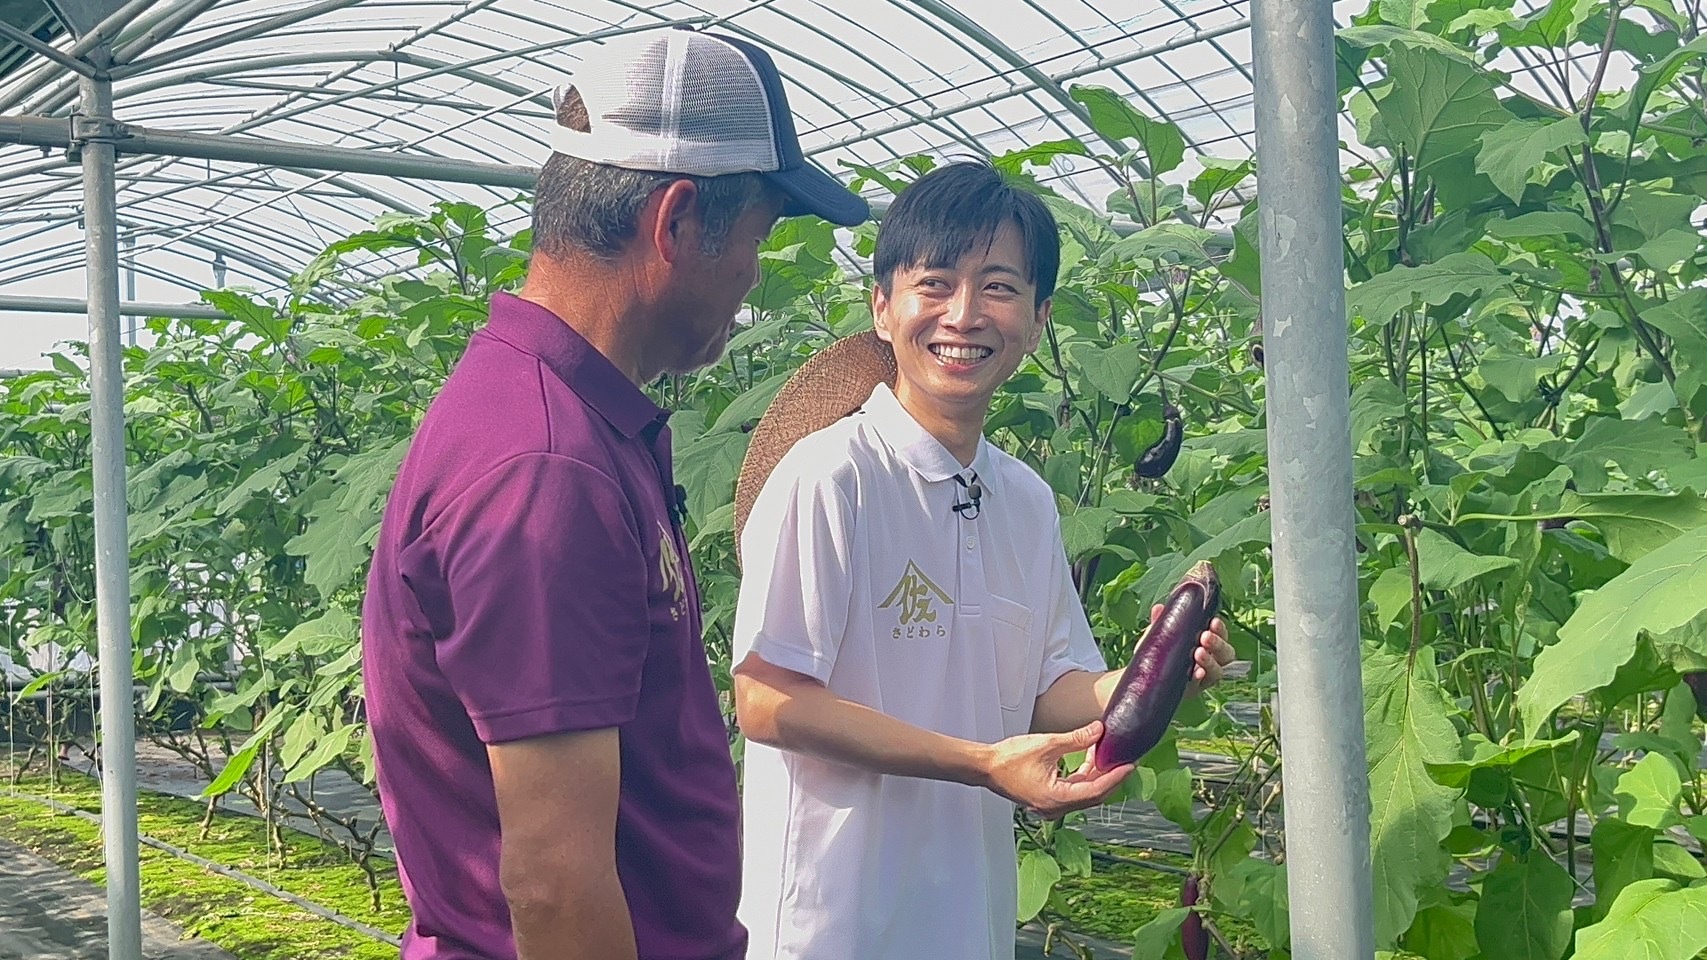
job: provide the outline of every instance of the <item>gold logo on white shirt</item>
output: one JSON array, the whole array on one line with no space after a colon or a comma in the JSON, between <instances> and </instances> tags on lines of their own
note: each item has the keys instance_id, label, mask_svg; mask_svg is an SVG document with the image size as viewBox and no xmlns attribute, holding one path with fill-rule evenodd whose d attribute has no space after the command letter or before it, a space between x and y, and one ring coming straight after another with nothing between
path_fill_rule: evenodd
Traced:
<instances>
[{"instance_id":1,"label":"gold logo on white shirt","mask_svg":"<svg viewBox=\"0 0 1707 960\"><path fill-rule=\"evenodd\" d=\"M937 622L938 616L937 604L952 605L954 600L922 572L914 562L909 561L900 580L878 608L886 609L900 604L900 625L909 627L908 634L913 636L915 631L924 624ZM896 635L900 636L900 628L896 628ZM939 636L945 632L939 627Z\"/></svg>"}]
</instances>

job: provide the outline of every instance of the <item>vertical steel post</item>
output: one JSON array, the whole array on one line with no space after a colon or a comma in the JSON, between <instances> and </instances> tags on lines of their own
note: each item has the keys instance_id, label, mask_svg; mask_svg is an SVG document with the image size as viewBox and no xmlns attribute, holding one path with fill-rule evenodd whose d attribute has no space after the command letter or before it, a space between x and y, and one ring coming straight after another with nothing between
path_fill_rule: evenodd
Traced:
<instances>
[{"instance_id":1,"label":"vertical steel post","mask_svg":"<svg viewBox=\"0 0 1707 960\"><path fill-rule=\"evenodd\" d=\"M123 243L125 251L124 267L125 279L125 302L136 302L135 233L125 235ZM132 347L136 346L139 318L131 314L125 321L126 344Z\"/></svg>"},{"instance_id":2,"label":"vertical steel post","mask_svg":"<svg viewBox=\"0 0 1707 960\"><path fill-rule=\"evenodd\" d=\"M1277 628L1280 724L1291 943L1295 960L1371 960L1374 950L1369 791L1363 711L1354 528L1348 360L1332 0L1253 0L1253 33L1261 273Z\"/></svg>"},{"instance_id":3,"label":"vertical steel post","mask_svg":"<svg viewBox=\"0 0 1707 960\"><path fill-rule=\"evenodd\" d=\"M121 359L114 144L100 136L101 124L112 120L112 87L104 72L110 51L102 44L88 58L103 70L81 82L83 125L96 134L80 143L84 191L89 325L95 556L100 705L102 804L110 960L142 960L141 939L132 654L129 618L130 585L124 420L124 382Z\"/></svg>"}]
</instances>

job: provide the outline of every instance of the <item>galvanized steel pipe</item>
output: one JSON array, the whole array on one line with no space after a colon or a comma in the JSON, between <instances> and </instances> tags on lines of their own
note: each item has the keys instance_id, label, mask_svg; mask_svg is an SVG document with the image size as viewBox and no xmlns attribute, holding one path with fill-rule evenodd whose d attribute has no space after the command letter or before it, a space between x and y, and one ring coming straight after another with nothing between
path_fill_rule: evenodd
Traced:
<instances>
[{"instance_id":1,"label":"galvanized steel pipe","mask_svg":"<svg viewBox=\"0 0 1707 960\"><path fill-rule=\"evenodd\" d=\"M1349 409L1348 333L1345 308L1333 15L1332 0L1254 0L1253 25L1261 274L1279 683L1279 712L1291 950L1295 960L1370 960L1374 951L1369 789L1363 716Z\"/></svg>"}]
</instances>

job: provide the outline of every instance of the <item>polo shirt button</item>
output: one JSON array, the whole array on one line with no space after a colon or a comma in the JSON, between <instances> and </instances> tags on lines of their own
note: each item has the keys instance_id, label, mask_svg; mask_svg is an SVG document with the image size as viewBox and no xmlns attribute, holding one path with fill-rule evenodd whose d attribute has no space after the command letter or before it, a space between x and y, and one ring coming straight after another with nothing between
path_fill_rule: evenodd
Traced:
<instances>
[{"instance_id":1,"label":"polo shirt button","mask_svg":"<svg viewBox=\"0 0 1707 960\"><path fill-rule=\"evenodd\" d=\"M973 550L976 545L976 540L973 538L968 538L965 543L966 549L969 550Z\"/></svg>"}]
</instances>

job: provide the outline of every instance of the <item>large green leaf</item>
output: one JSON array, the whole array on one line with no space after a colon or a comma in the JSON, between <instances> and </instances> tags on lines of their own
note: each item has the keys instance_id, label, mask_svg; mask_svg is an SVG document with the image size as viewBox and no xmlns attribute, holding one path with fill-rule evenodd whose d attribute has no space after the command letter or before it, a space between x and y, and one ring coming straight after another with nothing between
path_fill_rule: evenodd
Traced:
<instances>
[{"instance_id":1,"label":"large green leaf","mask_svg":"<svg viewBox=\"0 0 1707 960\"><path fill-rule=\"evenodd\" d=\"M1522 522L1569 518L1593 524L1602 533L1611 554L1625 563L1633 563L1653 550L1670 542L1683 533L1707 524L1707 498L1691 494L1667 494L1651 492L1622 492L1583 494L1567 491L1562 495L1558 509L1525 514L1463 514L1458 519L1459 524L1480 521Z\"/></svg>"},{"instance_id":2,"label":"large green leaf","mask_svg":"<svg viewBox=\"0 0 1707 960\"><path fill-rule=\"evenodd\" d=\"M1046 903L1050 893L1061 876L1060 868L1054 858L1044 851L1032 849L1025 852L1018 863L1018 922L1025 923L1036 917Z\"/></svg>"},{"instance_id":3,"label":"large green leaf","mask_svg":"<svg viewBox=\"0 0 1707 960\"><path fill-rule=\"evenodd\" d=\"M1701 401L1701 392L1707 384L1707 290L1697 288L1683 292L1669 302L1648 307L1642 313L1642 319L1671 338L1677 375L1675 397L1686 408L1694 409Z\"/></svg>"},{"instance_id":4,"label":"large green leaf","mask_svg":"<svg viewBox=\"0 0 1707 960\"><path fill-rule=\"evenodd\" d=\"M1701 202L1698 196L1658 189L1651 186L1637 185L1628 188L1621 201L1611 212L1611 237L1617 253L1635 252L1653 269L1664 270L1692 254L1702 241L1693 219L1693 212Z\"/></svg>"},{"instance_id":5,"label":"large green leaf","mask_svg":"<svg viewBox=\"0 0 1707 960\"><path fill-rule=\"evenodd\" d=\"M1474 901L1458 903L1451 902L1436 904L1420 909L1412 926L1406 933L1401 945L1407 953L1432 960L1470 960L1480 955L1474 925L1478 909Z\"/></svg>"},{"instance_id":6,"label":"large green leaf","mask_svg":"<svg viewBox=\"0 0 1707 960\"><path fill-rule=\"evenodd\" d=\"M271 492L286 475L297 469L307 451L299 449L262 464L222 498L215 508L217 514L226 514L241 506L254 494Z\"/></svg>"},{"instance_id":7,"label":"large green leaf","mask_svg":"<svg viewBox=\"0 0 1707 960\"><path fill-rule=\"evenodd\" d=\"M1428 10L1432 0L1379 0L1377 8L1381 19L1390 24L1407 29L1418 29L1430 19Z\"/></svg>"},{"instance_id":8,"label":"large green leaf","mask_svg":"<svg viewBox=\"0 0 1707 960\"><path fill-rule=\"evenodd\" d=\"M1671 874L1674 878L1686 881L1693 881L1707 878L1707 870L1693 853L1675 843L1667 841L1659 841L1654 844L1651 851L1655 872L1659 874Z\"/></svg>"},{"instance_id":9,"label":"large green leaf","mask_svg":"<svg viewBox=\"0 0 1707 960\"><path fill-rule=\"evenodd\" d=\"M1204 543L1187 556L1170 559L1157 557L1134 587L1143 603L1159 602L1192 566L1203 560L1215 561L1232 552L1254 544L1269 544L1272 536L1272 514L1264 511L1252 515L1234 524Z\"/></svg>"},{"instance_id":10,"label":"large green leaf","mask_svg":"<svg viewBox=\"0 0 1707 960\"><path fill-rule=\"evenodd\" d=\"M1576 37L1577 30L1601 4L1603 0L1552 0L1545 9L1519 20L1514 24L1499 31L1501 41L1509 47L1563 47Z\"/></svg>"},{"instance_id":11,"label":"large green leaf","mask_svg":"<svg viewBox=\"0 0 1707 960\"><path fill-rule=\"evenodd\" d=\"M1214 897L1228 906L1236 916L1247 919L1268 943L1278 948L1289 942L1288 892L1285 866L1266 860L1250 858L1215 878L1211 888Z\"/></svg>"},{"instance_id":12,"label":"large green leaf","mask_svg":"<svg viewBox=\"0 0 1707 960\"><path fill-rule=\"evenodd\" d=\"M1398 266L1350 289L1347 294L1348 310L1373 324L1384 325L1400 311L1418 304L1438 306L1457 296L1476 296L1510 289L1510 281L1487 256L1478 252L1463 252L1448 256L1436 262L1413 267Z\"/></svg>"},{"instance_id":13,"label":"large green leaf","mask_svg":"<svg viewBox=\"0 0 1707 960\"><path fill-rule=\"evenodd\" d=\"M705 435L675 451L675 479L687 490L689 515L699 518L708 517L719 507L732 501L735 483L751 436L738 430Z\"/></svg>"},{"instance_id":14,"label":"large green leaf","mask_svg":"<svg viewBox=\"0 0 1707 960\"><path fill-rule=\"evenodd\" d=\"M1537 210L1509 219L1495 219L1489 222L1487 229L1488 235L1501 239L1519 239L1533 237L1552 236L1570 238L1586 244L1595 242L1594 226L1580 214L1564 210Z\"/></svg>"},{"instance_id":15,"label":"large green leaf","mask_svg":"<svg viewBox=\"0 0 1707 960\"><path fill-rule=\"evenodd\" d=\"M1454 791L1433 781L1426 764L1458 760L1458 737L1449 718L1450 707L1440 687L1432 648L1422 647L1413 660L1384 650L1368 653L1362 662L1372 810L1371 835L1373 855L1377 946L1390 946L1411 924L1418 909L1419 895L1445 880L1451 862L1442 844L1451 829Z\"/></svg>"},{"instance_id":16,"label":"large green leaf","mask_svg":"<svg viewBox=\"0 0 1707 960\"><path fill-rule=\"evenodd\" d=\"M1017 149L993 158L993 164L1007 173L1020 173L1027 165L1048 166L1055 157L1065 156L1088 157L1093 155L1082 141L1070 139L1048 141Z\"/></svg>"},{"instance_id":17,"label":"large green leaf","mask_svg":"<svg viewBox=\"0 0 1707 960\"><path fill-rule=\"evenodd\" d=\"M1660 635L1688 624L1707 607L1707 529L1707 525L1690 531L1642 557L1619 576L1588 595L1558 632L1558 641L1542 650L1535 660L1532 676L1518 691L1518 704L1530 735L1536 735L1552 712L1572 697L1601 688L1612 681L1619 667L1631 659L1640 634Z\"/></svg>"},{"instance_id":18,"label":"large green leaf","mask_svg":"<svg viewBox=\"0 0 1707 960\"><path fill-rule=\"evenodd\" d=\"M1529 179L1547 157L1556 151L1585 144L1589 141L1580 121L1575 116L1553 121L1513 120L1498 128L1484 132L1480 138L1482 145L1476 159L1476 170L1488 175L1500 190L1515 203L1521 201Z\"/></svg>"},{"instance_id":19,"label":"large green leaf","mask_svg":"<svg viewBox=\"0 0 1707 960\"><path fill-rule=\"evenodd\" d=\"M1250 159L1235 161L1201 154L1198 159L1203 169L1189 184L1189 193L1206 208L1219 196L1240 185L1254 173L1254 164Z\"/></svg>"},{"instance_id":20,"label":"large green leaf","mask_svg":"<svg viewBox=\"0 0 1707 960\"><path fill-rule=\"evenodd\" d=\"M794 371L790 370L777 373L740 394L722 411L706 433L713 434L739 429L749 421L755 421L762 417L769 405Z\"/></svg>"},{"instance_id":21,"label":"large green leaf","mask_svg":"<svg viewBox=\"0 0 1707 960\"><path fill-rule=\"evenodd\" d=\"M1103 546L1108 529L1118 518L1117 511L1107 507L1085 507L1063 516L1061 520L1062 535L1066 554L1070 560L1076 560L1091 551Z\"/></svg>"},{"instance_id":22,"label":"large green leaf","mask_svg":"<svg viewBox=\"0 0 1707 960\"><path fill-rule=\"evenodd\" d=\"M1208 247L1215 237L1211 232L1198 226L1170 221L1148 227L1122 239L1103 253L1104 262L1136 261L1170 265L1206 267L1213 261Z\"/></svg>"},{"instance_id":23,"label":"large green leaf","mask_svg":"<svg viewBox=\"0 0 1707 960\"><path fill-rule=\"evenodd\" d=\"M1397 621L1400 615L1410 608L1414 597L1414 593L1408 565L1386 568L1369 587L1367 599L1375 605L1377 626L1384 629Z\"/></svg>"},{"instance_id":24,"label":"large green leaf","mask_svg":"<svg viewBox=\"0 0 1707 960\"><path fill-rule=\"evenodd\" d=\"M1673 880L1649 879L1632 883L1622 889L1605 919L1579 931L1576 940L1575 960L1693 960L1707 945L1707 886L1680 888Z\"/></svg>"},{"instance_id":25,"label":"large green leaf","mask_svg":"<svg viewBox=\"0 0 1707 960\"><path fill-rule=\"evenodd\" d=\"M1485 956L1511 960L1559 960L1570 945L1573 927L1572 898L1576 887L1567 871L1543 852L1537 851L1521 861L1506 853L1498 865L1484 880L1475 924L1476 938Z\"/></svg>"},{"instance_id":26,"label":"large green leaf","mask_svg":"<svg viewBox=\"0 0 1707 960\"><path fill-rule=\"evenodd\" d=\"M1483 576L1515 566L1518 561L1508 556L1486 556L1471 553L1436 531L1425 528L1417 536L1418 569L1424 586L1436 590L1450 590Z\"/></svg>"},{"instance_id":27,"label":"large green leaf","mask_svg":"<svg viewBox=\"0 0 1707 960\"><path fill-rule=\"evenodd\" d=\"M1455 789L1467 788L1476 771L1508 770L1538 756L1549 754L1564 754L1568 756L1580 739L1579 731L1574 731L1556 740L1530 741L1507 745L1495 744L1474 734L1471 738L1475 751L1471 758L1443 763L1426 763L1429 773L1440 784Z\"/></svg>"},{"instance_id":28,"label":"large green leaf","mask_svg":"<svg viewBox=\"0 0 1707 960\"><path fill-rule=\"evenodd\" d=\"M383 507L383 497L390 488L410 442L406 439L382 444L350 457L336 471L332 490L312 505L307 529L284 545L287 552L307 558L306 581L327 598L352 578L369 558Z\"/></svg>"},{"instance_id":29,"label":"large green leaf","mask_svg":"<svg viewBox=\"0 0 1707 960\"><path fill-rule=\"evenodd\" d=\"M300 623L275 642L264 648L265 655L270 659L300 654L317 657L345 649L359 640L359 628L354 618L343 608L334 606L321 615Z\"/></svg>"},{"instance_id":30,"label":"large green leaf","mask_svg":"<svg viewBox=\"0 0 1707 960\"><path fill-rule=\"evenodd\" d=\"M1591 419L1579 438L1557 455L1557 459L1577 471L1579 482L1585 473L1591 477L1603 471L1607 462L1613 462L1632 477L1644 476L1651 470L1664 468L1689 456L1689 436L1682 430L1658 420L1625 421L1617 417L1604 416Z\"/></svg>"},{"instance_id":31,"label":"large green leaf","mask_svg":"<svg viewBox=\"0 0 1707 960\"><path fill-rule=\"evenodd\" d=\"M1141 345L1133 340L1104 347L1086 343L1078 343L1069 348L1070 361L1082 371L1085 380L1104 396L1119 403L1124 403L1129 399L1143 366Z\"/></svg>"},{"instance_id":32,"label":"large green leaf","mask_svg":"<svg viewBox=\"0 0 1707 960\"><path fill-rule=\"evenodd\" d=\"M1619 777L1615 794L1623 819L1631 825L1659 830L1683 823L1676 808L1682 788L1681 780L1672 761L1657 753L1648 753L1633 767Z\"/></svg>"},{"instance_id":33,"label":"large green leaf","mask_svg":"<svg viewBox=\"0 0 1707 960\"><path fill-rule=\"evenodd\" d=\"M1454 154L1468 154L1477 139L1484 131L1502 126L1512 118L1496 96L1493 82L1481 68L1433 49L1397 44L1390 47L1387 63L1393 83L1376 104L1391 139L1417 160L1417 171L1430 174L1432 166Z\"/></svg>"},{"instance_id":34,"label":"large green leaf","mask_svg":"<svg viewBox=\"0 0 1707 960\"><path fill-rule=\"evenodd\" d=\"M1054 835L1054 855L1066 876L1089 877L1093 871L1092 849L1084 834L1075 829L1063 827L1057 830Z\"/></svg>"},{"instance_id":35,"label":"large green leaf","mask_svg":"<svg viewBox=\"0 0 1707 960\"><path fill-rule=\"evenodd\" d=\"M1654 872L1654 846L1656 831L1649 827L1633 825L1612 817L1605 817L1596 823L1591 834L1591 847L1593 855L1593 874L1596 891L1595 918L1603 918L1622 889L1634 882L1650 879Z\"/></svg>"},{"instance_id":36,"label":"large green leaf","mask_svg":"<svg viewBox=\"0 0 1707 960\"><path fill-rule=\"evenodd\" d=\"M1133 932L1132 960L1165 960L1184 955L1179 952L1179 930L1190 910L1183 907L1170 907L1160 911L1151 919Z\"/></svg>"},{"instance_id":37,"label":"large green leaf","mask_svg":"<svg viewBox=\"0 0 1707 960\"><path fill-rule=\"evenodd\" d=\"M1641 68L1624 109L1624 129L1632 138L1636 137L1647 105L1653 94L1672 80L1695 57L1707 56L1707 34L1702 34L1690 42L1678 48L1656 63L1648 64Z\"/></svg>"},{"instance_id":38,"label":"large green leaf","mask_svg":"<svg viewBox=\"0 0 1707 960\"><path fill-rule=\"evenodd\" d=\"M1152 176L1160 176L1178 167L1184 158L1185 142L1178 128L1170 122L1150 119L1141 113L1125 98L1109 88L1081 84L1070 87L1071 98L1086 106L1092 127L1100 134L1114 140L1135 142L1143 148Z\"/></svg>"}]
</instances>

